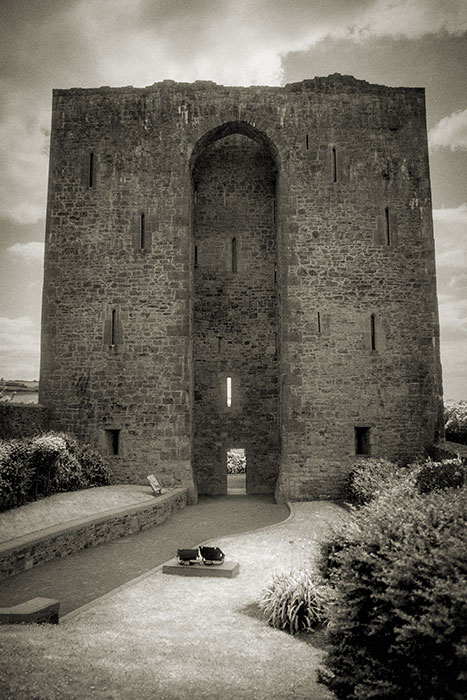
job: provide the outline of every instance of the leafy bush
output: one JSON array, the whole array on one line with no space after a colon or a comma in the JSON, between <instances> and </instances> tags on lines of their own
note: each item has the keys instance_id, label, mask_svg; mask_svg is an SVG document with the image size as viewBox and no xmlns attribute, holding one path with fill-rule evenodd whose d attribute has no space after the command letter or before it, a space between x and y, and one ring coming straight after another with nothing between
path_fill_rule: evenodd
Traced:
<instances>
[{"instance_id":1,"label":"leafy bush","mask_svg":"<svg viewBox=\"0 0 467 700\"><path fill-rule=\"evenodd\" d=\"M460 401L458 402L450 402L446 403L444 409L445 427L446 439L463 444L467 444L467 401Z\"/></svg>"},{"instance_id":2,"label":"leafy bush","mask_svg":"<svg viewBox=\"0 0 467 700\"><path fill-rule=\"evenodd\" d=\"M410 487L411 475L407 469L382 458L366 458L356 462L347 477L344 487L345 494L350 503L359 506L363 505L371 501L386 490L404 482Z\"/></svg>"},{"instance_id":3,"label":"leafy bush","mask_svg":"<svg viewBox=\"0 0 467 700\"><path fill-rule=\"evenodd\" d=\"M16 440L0 441L0 506L4 508L12 507L41 496L46 496L59 491L69 491L104 485L111 483L111 474L102 456L88 445L81 445L74 436L67 433L50 432L30 439L25 438Z\"/></svg>"},{"instance_id":4,"label":"leafy bush","mask_svg":"<svg viewBox=\"0 0 467 700\"><path fill-rule=\"evenodd\" d=\"M103 486L111 483L111 473L102 455L96 450L85 444L79 451L78 458L85 478L90 486Z\"/></svg>"},{"instance_id":5,"label":"leafy bush","mask_svg":"<svg viewBox=\"0 0 467 700\"><path fill-rule=\"evenodd\" d=\"M243 454L232 450L227 452L227 474L234 474L245 473L246 469L246 457L244 453Z\"/></svg>"},{"instance_id":6,"label":"leafy bush","mask_svg":"<svg viewBox=\"0 0 467 700\"><path fill-rule=\"evenodd\" d=\"M353 544L358 536L359 532L358 528L354 527L351 518L346 524L337 529L325 540L320 543L319 555L317 565L320 575L325 583L333 586L338 580L340 567L341 555L347 548Z\"/></svg>"},{"instance_id":7,"label":"leafy bush","mask_svg":"<svg viewBox=\"0 0 467 700\"><path fill-rule=\"evenodd\" d=\"M340 575L335 587L335 604L332 609L329 636L331 647L319 679L334 692L339 700L364 700L384 698L391 700L459 700L467 696L467 590L465 584L467 573L467 551L465 545L467 518L467 487L448 492L438 490L426 495L402 487L391 489L354 513L354 525L358 531L354 542L340 552Z\"/></svg>"},{"instance_id":8,"label":"leafy bush","mask_svg":"<svg viewBox=\"0 0 467 700\"><path fill-rule=\"evenodd\" d=\"M422 494L437 490L451 488L459 488L464 485L467 469L460 459L446 459L439 462L428 460L425 463L419 470L416 476L416 484L418 491Z\"/></svg>"},{"instance_id":9,"label":"leafy bush","mask_svg":"<svg viewBox=\"0 0 467 700\"><path fill-rule=\"evenodd\" d=\"M310 631L319 624L326 620L326 606L328 598L323 588L316 585L313 581L310 573L306 570L300 570L287 573L276 574L273 578L271 585L263 590L259 604L260 609L270 625L293 634L304 631Z\"/></svg>"},{"instance_id":10,"label":"leafy bush","mask_svg":"<svg viewBox=\"0 0 467 700\"><path fill-rule=\"evenodd\" d=\"M10 508L23 504L27 499L33 475L33 471L31 467L31 451L27 442L17 439L0 441L0 504L2 508Z\"/></svg>"},{"instance_id":11,"label":"leafy bush","mask_svg":"<svg viewBox=\"0 0 467 700\"><path fill-rule=\"evenodd\" d=\"M45 496L56 491L60 490L60 477L58 473L58 469L60 462L65 466L69 455L66 442L60 434L49 433L38 436L32 439L30 444L31 452L31 464L34 472L33 483L34 496Z\"/></svg>"}]
</instances>

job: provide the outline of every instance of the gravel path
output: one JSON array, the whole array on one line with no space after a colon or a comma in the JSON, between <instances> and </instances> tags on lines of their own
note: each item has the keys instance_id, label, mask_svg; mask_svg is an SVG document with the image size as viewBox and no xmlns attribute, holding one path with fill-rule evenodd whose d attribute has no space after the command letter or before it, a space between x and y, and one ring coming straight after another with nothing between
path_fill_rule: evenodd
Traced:
<instances>
[{"instance_id":1,"label":"gravel path","mask_svg":"<svg viewBox=\"0 0 467 700\"><path fill-rule=\"evenodd\" d=\"M57 559L0 582L0 605L5 606L14 605L37 596L59 599L61 616L134 579L173 557L179 547L191 547L211 538L252 530L279 522L288 517L290 511L286 505L277 506L269 496L201 497L197 505L186 507L158 526L99 546L87 549L62 559ZM124 487L93 489L72 494L75 505L73 516L77 515L79 505L81 515L95 513L98 506L102 509L123 504L124 499L131 505L145 487ZM0 526L3 526L3 516L18 515L23 508L28 510L28 519L22 517L22 524L36 530L43 515L62 523L66 513L67 494L58 494L52 497L18 509L0 515ZM57 514L53 515L53 507L57 505Z\"/></svg>"},{"instance_id":2,"label":"gravel path","mask_svg":"<svg viewBox=\"0 0 467 700\"><path fill-rule=\"evenodd\" d=\"M160 568L68 617L57 627L29 627L11 626L0 629L0 649L4 671L0 681L1 697L25 700L35 697L45 700L117 699L134 700L216 700L226 693L230 700L330 700L333 696L316 681L317 667L323 655L322 638L311 635L294 637L269 627L257 616L257 602L262 589L271 579L274 572L287 570L298 565L313 566L320 542L334 525L346 518L346 512L335 504L323 502L293 504L292 516L278 525L249 533L216 538L215 543L222 547L228 558L240 562L240 574L234 579L190 578L164 575Z\"/></svg>"}]
</instances>

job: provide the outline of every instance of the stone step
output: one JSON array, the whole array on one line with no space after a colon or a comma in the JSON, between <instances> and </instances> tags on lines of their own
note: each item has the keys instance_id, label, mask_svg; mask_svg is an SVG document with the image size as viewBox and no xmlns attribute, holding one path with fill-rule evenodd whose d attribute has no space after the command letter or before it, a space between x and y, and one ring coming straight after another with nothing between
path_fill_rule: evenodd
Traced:
<instances>
[{"instance_id":1,"label":"stone step","mask_svg":"<svg viewBox=\"0 0 467 700\"><path fill-rule=\"evenodd\" d=\"M177 558L173 558L163 565L163 573L173 575L200 577L217 577L232 578L238 575L239 571L239 563L232 561L225 561L220 565L207 566L203 564L196 563L192 565L183 565L179 564Z\"/></svg>"}]
</instances>

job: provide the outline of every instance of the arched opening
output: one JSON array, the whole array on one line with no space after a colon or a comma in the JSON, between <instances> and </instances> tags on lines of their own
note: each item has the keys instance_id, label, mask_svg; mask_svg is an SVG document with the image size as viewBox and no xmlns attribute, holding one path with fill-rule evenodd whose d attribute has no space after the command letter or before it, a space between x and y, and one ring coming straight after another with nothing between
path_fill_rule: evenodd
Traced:
<instances>
[{"instance_id":1,"label":"arched opening","mask_svg":"<svg viewBox=\"0 0 467 700\"><path fill-rule=\"evenodd\" d=\"M232 122L219 127L201 139L194 150L191 162L193 186L192 218L194 261L193 280L193 364L194 386L193 433L193 468L200 494L227 494L228 451L237 446L248 446L248 467L246 471L246 493L273 493L279 468L279 406L278 299L276 223L276 197L277 163L274 149L265 135L244 122Z\"/></svg>"}]
</instances>

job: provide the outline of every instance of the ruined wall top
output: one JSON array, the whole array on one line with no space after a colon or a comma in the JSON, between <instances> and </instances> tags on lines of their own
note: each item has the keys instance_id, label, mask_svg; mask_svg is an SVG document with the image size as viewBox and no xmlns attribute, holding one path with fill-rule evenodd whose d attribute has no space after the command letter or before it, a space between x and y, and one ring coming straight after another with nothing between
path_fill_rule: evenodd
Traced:
<instances>
[{"instance_id":1,"label":"ruined wall top","mask_svg":"<svg viewBox=\"0 0 467 700\"><path fill-rule=\"evenodd\" d=\"M289 83L283 87L275 86L255 85L246 87L242 86L227 86L208 80L198 80L191 83L179 82L172 80L164 80L145 87L135 87L130 85L121 87L102 86L89 88L75 87L64 89L53 89L54 96L71 93L99 93L118 92L122 93L135 91L142 92L154 92L173 89L178 90L192 90L200 92L224 92L228 93L242 91L262 93L268 92L273 93L288 92L292 93L301 92L336 93L342 92L353 93L371 93L380 94L395 91L419 92L424 93L424 88L418 87L392 87L370 83L364 80L358 79L350 75L342 75L337 73L326 76L318 76L312 79L306 79L299 82Z\"/></svg>"}]
</instances>

